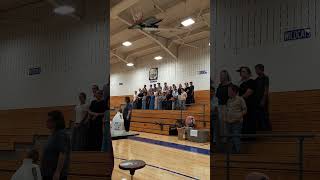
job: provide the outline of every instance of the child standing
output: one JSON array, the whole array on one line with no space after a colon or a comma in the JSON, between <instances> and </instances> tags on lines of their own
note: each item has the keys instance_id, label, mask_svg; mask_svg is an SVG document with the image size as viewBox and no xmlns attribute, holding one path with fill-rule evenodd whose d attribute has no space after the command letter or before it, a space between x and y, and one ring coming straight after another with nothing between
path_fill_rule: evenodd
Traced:
<instances>
[{"instance_id":1,"label":"child standing","mask_svg":"<svg viewBox=\"0 0 320 180\"><path fill-rule=\"evenodd\" d=\"M230 85L228 88L228 92L229 98L227 102L227 111L226 126L226 133L229 135L240 135L242 127L243 117L247 112L247 109L246 104L243 98L239 96L238 95L239 88L238 87L234 85ZM240 151L240 146L241 142L240 141L240 137L233 137L231 138L232 146L232 152L235 153L239 153Z\"/></svg>"}]
</instances>

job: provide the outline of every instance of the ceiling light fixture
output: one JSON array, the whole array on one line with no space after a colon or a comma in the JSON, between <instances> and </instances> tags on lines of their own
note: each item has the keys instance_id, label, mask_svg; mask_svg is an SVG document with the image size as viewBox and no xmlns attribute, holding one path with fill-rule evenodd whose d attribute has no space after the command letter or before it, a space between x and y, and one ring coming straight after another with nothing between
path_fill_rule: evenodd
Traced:
<instances>
[{"instance_id":1,"label":"ceiling light fixture","mask_svg":"<svg viewBox=\"0 0 320 180\"><path fill-rule=\"evenodd\" d=\"M75 8L69 5L63 5L56 7L54 10L55 13L61 15L67 15L71 14L75 12Z\"/></svg>"},{"instance_id":2,"label":"ceiling light fixture","mask_svg":"<svg viewBox=\"0 0 320 180\"><path fill-rule=\"evenodd\" d=\"M127 47L132 45L132 43L128 41L126 41L122 43L122 45Z\"/></svg>"},{"instance_id":3,"label":"ceiling light fixture","mask_svg":"<svg viewBox=\"0 0 320 180\"><path fill-rule=\"evenodd\" d=\"M189 18L181 22L182 25L186 27L191 25L195 23L195 21L191 18Z\"/></svg>"},{"instance_id":4,"label":"ceiling light fixture","mask_svg":"<svg viewBox=\"0 0 320 180\"><path fill-rule=\"evenodd\" d=\"M127 63L127 66L131 67L135 65L132 63Z\"/></svg>"},{"instance_id":5,"label":"ceiling light fixture","mask_svg":"<svg viewBox=\"0 0 320 180\"><path fill-rule=\"evenodd\" d=\"M164 58L161 56L157 56L153 58L156 60L160 60Z\"/></svg>"}]
</instances>

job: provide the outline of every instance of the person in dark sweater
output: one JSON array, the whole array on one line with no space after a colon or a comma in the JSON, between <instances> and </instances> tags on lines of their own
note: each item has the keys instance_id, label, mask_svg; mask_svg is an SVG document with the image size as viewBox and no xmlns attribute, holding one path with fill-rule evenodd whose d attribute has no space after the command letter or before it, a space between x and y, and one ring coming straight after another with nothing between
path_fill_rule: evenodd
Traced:
<instances>
[{"instance_id":1,"label":"person in dark sweater","mask_svg":"<svg viewBox=\"0 0 320 180\"><path fill-rule=\"evenodd\" d=\"M227 102L229 98L228 91L228 89L231 84L231 79L229 74L228 71L224 70L223 69L220 73L220 82L218 87L216 91L216 96L218 100L218 121L217 123L219 130L216 131L221 135L225 134L224 133L224 123L226 120L226 108Z\"/></svg>"},{"instance_id":2,"label":"person in dark sweater","mask_svg":"<svg viewBox=\"0 0 320 180\"><path fill-rule=\"evenodd\" d=\"M41 165L41 172L43 180L67 180L70 162L71 144L70 136L68 134L65 129L65 123L63 113L59 111L53 111L48 113L47 128L51 131L51 135L48 137L48 141L46 145L42 154Z\"/></svg>"},{"instance_id":3,"label":"person in dark sweater","mask_svg":"<svg viewBox=\"0 0 320 180\"><path fill-rule=\"evenodd\" d=\"M139 88L138 98L137 102L138 101L137 105L137 109L142 109L142 99L144 95L142 90L140 89Z\"/></svg>"},{"instance_id":4,"label":"person in dark sweater","mask_svg":"<svg viewBox=\"0 0 320 180\"><path fill-rule=\"evenodd\" d=\"M99 90L98 90L96 94L96 100L92 101L90 106L89 109L89 116L90 114L89 123L89 130L88 134L89 141L88 150L93 151L101 151L103 135L103 118L107 109L106 101L103 100L103 92Z\"/></svg>"},{"instance_id":5,"label":"person in dark sweater","mask_svg":"<svg viewBox=\"0 0 320 180\"><path fill-rule=\"evenodd\" d=\"M189 95L190 93L190 103L195 103L194 91L194 87L193 82L190 82L190 90Z\"/></svg>"},{"instance_id":6,"label":"person in dark sweater","mask_svg":"<svg viewBox=\"0 0 320 180\"><path fill-rule=\"evenodd\" d=\"M271 131L272 129L268 114L268 101L269 95L268 97L269 91L269 77L265 75L264 70L264 65L260 64L255 65L255 70L258 77L255 80L255 84L256 88L254 94L257 105L256 109L257 129L257 130L262 131Z\"/></svg>"},{"instance_id":7,"label":"person in dark sweater","mask_svg":"<svg viewBox=\"0 0 320 180\"><path fill-rule=\"evenodd\" d=\"M255 117L256 105L254 96L255 88L255 81L251 78L252 74L250 68L248 67L240 67L238 71L240 74L241 79L239 91L239 96L241 96L245 100L247 108L247 113L243 118L243 124L242 133L245 134L255 134L256 132L256 121Z\"/></svg>"}]
</instances>

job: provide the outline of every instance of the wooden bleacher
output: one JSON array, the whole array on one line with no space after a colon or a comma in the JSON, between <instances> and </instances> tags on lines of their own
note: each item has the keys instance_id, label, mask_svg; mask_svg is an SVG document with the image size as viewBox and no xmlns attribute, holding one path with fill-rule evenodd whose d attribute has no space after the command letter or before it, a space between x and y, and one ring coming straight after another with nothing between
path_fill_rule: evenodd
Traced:
<instances>
[{"instance_id":1,"label":"wooden bleacher","mask_svg":"<svg viewBox=\"0 0 320 180\"><path fill-rule=\"evenodd\" d=\"M1 122L0 131L0 152L15 152L15 148L16 144L32 145L34 140L35 135L45 136L50 134L46 126L47 113L53 110L61 110L64 114L67 127L74 118L74 106L63 106L65 107L32 108L24 109L2 110L0 112L0 118ZM103 180L110 179L111 172L110 171L113 164L109 164L106 162L113 162L113 157L110 157L110 154L97 152L72 152L70 171L70 175L69 179L74 180ZM0 160L0 179L2 180L10 179L12 175L21 164L22 159L17 160Z\"/></svg>"},{"instance_id":2,"label":"wooden bleacher","mask_svg":"<svg viewBox=\"0 0 320 180\"><path fill-rule=\"evenodd\" d=\"M271 179L288 180L298 180L298 166L293 164L298 162L298 145L296 139L278 139L274 138L270 139L264 138L259 138L255 143L242 143L242 149L244 154L232 155L230 159L237 162L231 163L230 176L231 180L243 180L248 173L253 172L262 172L267 174ZM270 94L270 117L273 128L273 133L299 133L304 132L320 134L320 90L314 90L312 91L280 92ZM320 176L320 136L312 139L306 139L304 145L304 180L318 180ZM214 153L212 157L212 168L214 173L211 174L212 178L222 180L226 179L226 158L225 154Z\"/></svg>"},{"instance_id":3,"label":"wooden bleacher","mask_svg":"<svg viewBox=\"0 0 320 180\"><path fill-rule=\"evenodd\" d=\"M104 180L111 179L111 175L113 167L113 158L110 154L106 153L92 152L73 152L71 156L71 161L69 175L68 179L77 180L82 180L86 179L95 180ZM6 180L11 178L16 169L20 167L22 159L17 160L0 160L0 179Z\"/></svg>"},{"instance_id":4,"label":"wooden bleacher","mask_svg":"<svg viewBox=\"0 0 320 180\"><path fill-rule=\"evenodd\" d=\"M184 120L188 115L194 116L197 122L197 127L200 129L210 129L210 95L209 91L195 91L195 98L196 104L187 107L186 111L174 110L133 110L132 114L131 125L131 130L141 132L145 132L165 135L169 135L169 129L170 125L174 125L179 120L182 118ZM111 96L110 103L111 107L115 108L119 108L120 105L123 104L124 98L126 96ZM111 119L115 115L114 111L110 113Z\"/></svg>"},{"instance_id":5,"label":"wooden bleacher","mask_svg":"<svg viewBox=\"0 0 320 180\"><path fill-rule=\"evenodd\" d=\"M73 113L74 106L66 106L64 107L59 107L37 108L20 109L4 110L0 110L0 118L1 122L0 131L0 146L4 143L10 144L13 148L15 143L32 143L33 137L35 135L48 135L49 132L46 126L47 113L53 110L59 110L63 112L66 120L66 125L68 126L70 121L73 120L73 116L74 112Z\"/></svg>"}]
</instances>

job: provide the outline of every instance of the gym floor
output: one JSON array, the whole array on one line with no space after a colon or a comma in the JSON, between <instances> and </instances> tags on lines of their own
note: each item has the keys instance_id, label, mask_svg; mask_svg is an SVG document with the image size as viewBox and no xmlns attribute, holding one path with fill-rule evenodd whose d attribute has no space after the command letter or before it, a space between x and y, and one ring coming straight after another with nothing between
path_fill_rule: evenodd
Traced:
<instances>
[{"instance_id":1,"label":"gym floor","mask_svg":"<svg viewBox=\"0 0 320 180\"><path fill-rule=\"evenodd\" d=\"M129 139L114 140L113 144L115 160L115 168L113 174L112 179L127 180L131 179L128 171L120 170L118 166L122 160L129 160L134 159L146 161L147 166L141 170L137 170L134 176L134 180L144 180L148 179L157 180L164 180L162 179L171 180L205 180L210 178L210 160L209 151L210 143L205 144L189 142L189 141L178 140L176 136L168 136L145 133L138 132L138 136L127 138Z\"/></svg>"}]
</instances>

